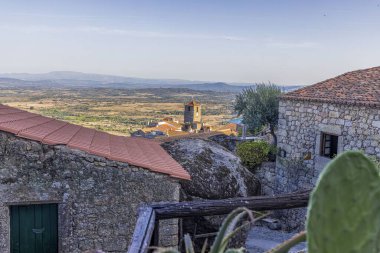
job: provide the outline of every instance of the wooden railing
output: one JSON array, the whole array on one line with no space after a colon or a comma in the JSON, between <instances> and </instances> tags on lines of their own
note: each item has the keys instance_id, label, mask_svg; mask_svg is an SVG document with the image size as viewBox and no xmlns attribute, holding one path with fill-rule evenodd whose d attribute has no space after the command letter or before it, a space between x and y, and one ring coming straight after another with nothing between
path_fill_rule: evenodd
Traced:
<instances>
[{"instance_id":1,"label":"wooden railing","mask_svg":"<svg viewBox=\"0 0 380 253\"><path fill-rule=\"evenodd\" d=\"M264 196L237 198L220 200L212 200L198 201L154 204L140 208L139 215L129 249L127 253L147 253L150 246L158 246L158 224L159 220L178 218L202 216L219 215L227 214L239 207L245 207L252 210L259 211L265 211L283 209L289 209L302 207L306 207L308 202L310 191L304 191L291 194L287 194L275 196Z\"/></svg>"}]
</instances>

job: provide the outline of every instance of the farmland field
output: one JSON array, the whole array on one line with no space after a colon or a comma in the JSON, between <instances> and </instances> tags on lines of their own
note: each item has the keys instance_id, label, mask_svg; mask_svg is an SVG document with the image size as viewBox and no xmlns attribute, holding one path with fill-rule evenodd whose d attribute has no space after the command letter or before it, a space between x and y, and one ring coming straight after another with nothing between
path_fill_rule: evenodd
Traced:
<instances>
[{"instance_id":1,"label":"farmland field","mask_svg":"<svg viewBox=\"0 0 380 253\"><path fill-rule=\"evenodd\" d=\"M232 93L209 91L196 91L188 89L164 88L138 89L134 90L128 89L106 88L76 88L14 87L2 87L0 90L0 103L63 120L76 124L101 130L120 135L128 135L132 132L145 126L148 121L156 121L168 116L173 116L182 121L183 119L183 104L194 98L202 103L203 107L204 121L214 126L220 125L232 118L232 104L236 94Z\"/></svg>"}]
</instances>

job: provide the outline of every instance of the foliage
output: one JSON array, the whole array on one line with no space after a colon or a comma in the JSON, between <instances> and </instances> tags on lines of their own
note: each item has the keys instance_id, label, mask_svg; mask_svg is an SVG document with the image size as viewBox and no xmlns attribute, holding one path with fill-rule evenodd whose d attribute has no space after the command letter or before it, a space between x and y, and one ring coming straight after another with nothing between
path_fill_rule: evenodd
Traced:
<instances>
[{"instance_id":1,"label":"foliage","mask_svg":"<svg viewBox=\"0 0 380 253\"><path fill-rule=\"evenodd\" d=\"M202 100L203 105L202 109L207 111L203 114L203 121L217 127L232 117L233 107L233 102L237 93L208 91L197 91L185 89L167 89L163 88L141 89L105 88L85 87L74 87L66 86L50 88L45 86L29 87L12 87L7 85L6 87L0 87L0 103L6 103L11 106L27 110L33 110L33 112L83 126L111 132L120 135L128 135L133 132L146 126L148 121L158 121L167 116L173 116L180 120L183 118L183 104L189 101L193 96Z\"/></svg>"},{"instance_id":2,"label":"foliage","mask_svg":"<svg viewBox=\"0 0 380 253\"><path fill-rule=\"evenodd\" d=\"M227 216L219 230L217 235L208 253L243 253L247 251L243 248L233 249L227 249L228 244L230 241L236 234L247 226L252 224L257 221L267 216L269 214L263 214L256 212L257 216L258 217L254 217L254 212L248 209L244 208L237 208ZM285 253L294 246L300 242L304 241L306 236L304 232L302 232L291 239L276 247L276 248L269 251L266 253ZM184 238L185 246L185 253L195 253L193 243L189 234L186 234ZM155 252L158 253L180 253L177 249L165 248L157 248ZM238 225L247 215L250 219L250 222L237 227ZM201 253L206 253L207 247L207 239L202 248Z\"/></svg>"},{"instance_id":3,"label":"foliage","mask_svg":"<svg viewBox=\"0 0 380 253\"><path fill-rule=\"evenodd\" d=\"M378 239L380 235L380 215L379 211L380 207L380 177L375 164L367 157L360 152L350 151L340 155L329 164L322 173L319 179L316 187L311 196L309 203L307 225L308 253L315 253L344 252L359 252L374 253L379 252L380 246L380 242Z\"/></svg>"},{"instance_id":4,"label":"foliage","mask_svg":"<svg viewBox=\"0 0 380 253\"><path fill-rule=\"evenodd\" d=\"M278 148L274 145L270 145L270 148L268 157L269 161L273 161L272 162L276 161L277 154L278 152Z\"/></svg>"},{"instance_id":5,"label":"foliage","mask_svg":"<svg viewBox=\"0 0 380 253\"><path fill-rule=\"evenodd\" d=\"M269 154L271 150L272 150L271 145L264 141L250 141L248 142L244 142L237 145L237 149L236 150L237 154L240 158L243 165L247 166L249 169L253 169L259 165L263 162L268 160Z\"/></svg>"},{"instance_id":6,"label":"foliage","mask_svg":"<svg viewBox=\"0 0 380 253\"><path fill-rule=\"evenodd\" d=\"M236 100L235 102L234 109L238 114L243 116L243 122L248 125L249 128L253 130L260 128L264 126L269 126L272 135L274 139L274 144L277 144L277 138L275 134L275 130L278 124L278 118L279 100L278 98L281 93L281 89L277 86L271 83L267 84L261 83L263 84L258 84L254 87L246 88L243 92L236 96Z\"/></svg>"},{"instance_id":7,"label":"foliage","mask_svg":"<svg viewBox=\"0 0 380 253\"><path fill-rule=\"evenodd\" d=\"M373 155L367 155L368 159L372 161L370 162L373 162L380 173L380 162L377 156Z\"/></svg>"},{"instance_id":8,"label":"foliage","mask_svg":"<svg viewBox=\"0 0 380 253\"><path fill-rule=\"evenodd\" d=\"M359 151L349 151L337 156L323 171L312 194L309 202L307 220L307 232L302 232L266 253L286 253L297 244L307 240L308 247L307 252L314 253L348 252L357 253L378 253L380 248L380 215L379 211L380 207L380 176L377 164L373 162L373 158L367 156ZM235 252L244 252L243 249L233 249L225 250L232 233L236 233L234 229L239 220L243 217L243 212L250 212L240 208L231 213L226 219L221 228L210 252L214 253ZM189 235L186 240L186 253L194 253ZM160 252L178 253L178 251L169 250ZM205 253L206 247L201 252Z\"/></svg>"},{"instance_id":9,"label":"foliage","mask_svg":"<svg viewBox=\"0 0 380 253\"><path fill-rule=\"evenodd\" d=\"M295 235L295 236L281 244L276 247L268 252L266 253L286 253L293 247L299 243L306 241L306 232L304 231L300 233Z\"/></svg>"},{"instance_id":10,"label":"foliage","mask_svg":"<svg viewBox=\"0 0 380 253\"><path fill-rule=\"evenodd\" d=\"M348 151L338 156L324 169L319 178L317 185L311 195L308 208L307 223L307 242L308 248L307 252L312 253L347 252L358 253L379 253L380 243L378 239L380 235L380 214L378 211L380 207L380 183L379 164L378 160L359 151ZM306 240L306 232L301 236L297 236L281 245L284 250L276 252L288 252L289 245L293 246L299 242Z\"/></svg>"}]
</instances>

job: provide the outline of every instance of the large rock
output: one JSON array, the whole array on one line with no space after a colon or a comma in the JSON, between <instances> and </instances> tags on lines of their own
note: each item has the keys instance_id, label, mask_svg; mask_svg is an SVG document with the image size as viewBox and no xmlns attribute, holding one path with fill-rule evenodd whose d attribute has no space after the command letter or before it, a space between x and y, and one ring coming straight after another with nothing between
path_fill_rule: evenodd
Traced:
<instances>
[{"instance_id":1,"label":"large rock","mask_svg":"<svg viewBox=\"0 0 380 253\"><path fill-rule=\"evenodd\" d=\"M176 160L188 171L192 178L191 181L185 181L181 182L182 190L182 200L187 201L201 199L220 199L258 195L260 192L260 183L250 171L240 164L239 158L234 154L225 148L213 141L200 139L184 139L162 144L162 145L172 156ZM184 234L188 233L192 235L206 234L216 232L220 227L225 216L211 216L205 217L184 218L182 225ZM249 228L248 226L235 236L229 246L232 247L240 247L244 246ZM200 251L205 239L204 237L198 239L192 238L195 244L196 252ZM209 238L209 245L212 245L212 238Z\"/></svg>"},{"instance_id":2,"label":"large rock","mask_svg":"<svg viewBox=\"0 0 380 253\"><path fill-rule=\"evenodd\" d=\"M201 139L184 139L175 141L168 143L162 145L171 155L178 162L188 171L191 176L192 180L190 181L181 182L182 188L186 195L196 198L209 199L221 199L237 197L253 196L260 194L260 183L250 171L240 164L239 158L234 154L215 142Z\"/></svg>"},{"instance_id":3,"label":"large rock","mask_svg":"<svg viewBox=\"0 0 380 253\"><path fill-rule=\"evenodd\" d=\"M219 144L227 149L232 152L235 153L236 149L237 146L240 141L235 137L233 137L223 134L219 134L217 135L213 135L208 138L208 139L213 141Z\"/></svg>"}]
</instances>

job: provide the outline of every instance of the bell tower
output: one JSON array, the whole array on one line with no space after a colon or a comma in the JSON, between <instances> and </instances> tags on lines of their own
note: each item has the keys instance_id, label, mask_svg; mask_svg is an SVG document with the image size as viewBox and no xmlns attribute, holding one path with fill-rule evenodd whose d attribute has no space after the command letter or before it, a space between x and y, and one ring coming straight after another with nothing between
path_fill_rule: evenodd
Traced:
<instances>
[{"instance_id":1,"label":"bell tower","mask_svg":"<svg viewBox=\"0 0 380 253\"><path fill-rule=\"evenodd\" d=\"M184 114L184 123L187 124L201 123L202 121L202 115L201 108L201 104L193 99L192 101L186 104L185 103Z\"/></svg>"}]
</instances>

